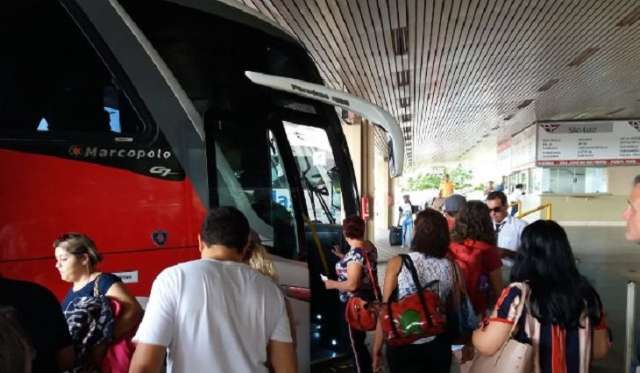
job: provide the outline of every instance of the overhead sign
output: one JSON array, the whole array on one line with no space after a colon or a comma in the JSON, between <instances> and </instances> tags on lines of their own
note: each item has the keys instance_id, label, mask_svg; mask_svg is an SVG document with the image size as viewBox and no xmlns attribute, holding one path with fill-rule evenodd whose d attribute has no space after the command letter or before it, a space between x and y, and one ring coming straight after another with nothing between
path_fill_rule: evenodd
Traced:
<instances>
[{"instance_id":1,"label":"overhead sign","mask_svg":"<svg viewBox=\"0 0 640 373\"><path fill-rule=\"evenodd\" d=\"M640 165L640 120L626 120L622 121L556 122L537 123L537 166L596 166L619 165Z\"/></svg>"},{"instance_id":2,"label":"overhead sign","mask_svg":"<svg viewBox=\"0 0 640 373\"><path fill-rule=\"evenodd\" d=\"M536 130L535 126L531 126L512 136L511 147L511 172L517 171L533 167L535 166L536 158Z\"/></svg>"}]
</instances>

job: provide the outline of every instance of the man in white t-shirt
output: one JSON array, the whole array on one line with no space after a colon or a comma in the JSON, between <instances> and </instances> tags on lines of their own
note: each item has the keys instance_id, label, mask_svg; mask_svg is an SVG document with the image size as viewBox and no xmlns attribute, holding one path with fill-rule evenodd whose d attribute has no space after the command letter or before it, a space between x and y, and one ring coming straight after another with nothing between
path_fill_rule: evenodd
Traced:
<instances>
[{"instance_id":1,"label":"man in white t-shirt","mask_svg":"<svg viewBox=\"0 0 640 373\"><path fill-rule=\"evenodd\" d=\"M143 320L134 338L137 348L132 360L130 373L160 372L167 352L167 372L183 373L218 372L269 372L265 362L269 361L275 372L293 372L297 371L295 354L283 294L270 279L242 263L243 255L248 248L249 224L243 214L235 208L225 207L209 211L198 237L201 259L172 266L161 272L154 282Z\"/></svg>"},{"instance_id":2,"label":"man in white t-shirt","mask_svg":"<svg viewBox=\"0 0 640 373\"><path fill-rule=\"evenodd\" d=\"M513 259L515 252L519 249L522 232L527 225L525 221L516 218L508 214L507 196L502 192L495 191L488 194L486 203L487 203L497 236L497 246L501 249L503 258L508 258L502 262L506 265L512 265L509 259Z\"/></svg>"}]
</instances>

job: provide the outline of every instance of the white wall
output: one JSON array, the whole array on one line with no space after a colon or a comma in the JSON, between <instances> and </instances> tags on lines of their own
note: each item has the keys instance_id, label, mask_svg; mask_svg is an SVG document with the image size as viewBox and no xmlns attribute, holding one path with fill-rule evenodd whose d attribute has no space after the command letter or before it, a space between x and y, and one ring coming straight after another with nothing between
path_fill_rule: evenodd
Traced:
<instances>
[{"instance_id":1,"label":"white wall","mask_svg":"<svg viewBox=\"0 0 640 373\"><path fill-rule=\"evenodd\" d=\"M609 193L614 195L618 195L627 196L630 192L630 188L632 183L635 176L640 174L640 167L636 166L628 166L624 167L608 167L608 173Z\"/></svg>"}]
</instances>

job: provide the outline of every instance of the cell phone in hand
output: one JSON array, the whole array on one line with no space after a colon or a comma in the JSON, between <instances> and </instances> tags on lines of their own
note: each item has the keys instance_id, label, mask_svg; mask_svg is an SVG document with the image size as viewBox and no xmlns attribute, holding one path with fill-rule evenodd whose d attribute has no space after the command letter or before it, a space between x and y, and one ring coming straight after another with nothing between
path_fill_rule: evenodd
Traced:
<instances>
[{"instance_id":1,"label":"cell phone in hand","mask_svg":"<svg viewBox=\"0 0 640 373\"><path fill-rule=\"evenodd\" d=\"M323 274L320 274L321 280L324 282L328 280L328 277Z\"/></svg>"}]
</instances>

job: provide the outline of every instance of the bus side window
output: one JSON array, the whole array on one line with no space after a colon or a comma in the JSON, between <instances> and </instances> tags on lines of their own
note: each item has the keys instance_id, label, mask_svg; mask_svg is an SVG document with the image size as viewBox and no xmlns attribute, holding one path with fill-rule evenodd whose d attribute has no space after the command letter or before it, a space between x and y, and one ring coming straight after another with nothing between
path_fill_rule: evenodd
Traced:
<instances>
[{"instance_id":1,"label":"bus side window","mask_svg":"<svg viewBox=\"0 0 640 373\"><path fill-rule=\"evenodd\" d=\"M73 138L73 134L107 134L132 136L141 133L145 129L116 80L111 74L89 41L58 2L44 1L26 6L20 2L8 4L3 15L0 27L0 42L3 47L0 57L0 132L32 137L47 133L49 137Z\"/></svg>"},{"instance_id":2,"label":"bus side window","mask_svg":"<svg viewBox=\"0 0 640 373\"><path fill-rule=\"evenodd\" d=\"M103 103L103 76L95 64L86 63L83 71L64 71L56 76L53 80L52 91L45 99L45 106L42 114L47 123L47 130L51 132L60 131L84 131L109 133L110 129L109 115L105 110Z\"/></svg>"}]
</instances>

